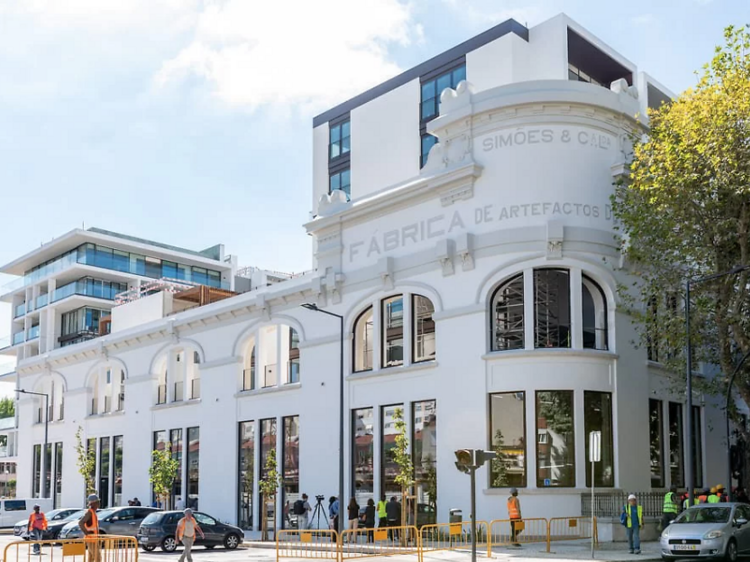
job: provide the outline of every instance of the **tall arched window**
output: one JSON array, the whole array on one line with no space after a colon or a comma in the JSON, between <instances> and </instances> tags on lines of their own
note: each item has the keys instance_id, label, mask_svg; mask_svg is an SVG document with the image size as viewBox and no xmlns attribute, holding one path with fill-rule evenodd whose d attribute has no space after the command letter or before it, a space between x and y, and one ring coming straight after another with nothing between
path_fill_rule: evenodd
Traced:
<instances>
[{"instance_id":1,"label":"tall arched window","mask_svg":"<svg viewBox=\"0 0 750 562\"><path fill-rule=\"evenodd\" d=\"M186 367L187 380L189 385L189 395L191 400L195 400L199 399L201 395L200 386L200 354L195 350L192 355L192 360Z\"/></svg>"},{"instance_id":2,"label":"tall arched window","mask_svg":"<svg viewBox=\"0 0 750 562\"><path fill-rule=\"evenodd\" d=\"M594 281L584 275L582 278L582 306L583 328L583 347L589 349L608 350L607 316L607 312L606 299L603 291Z\"/></svg>"},{"instance_id":3,"label":"tall arched window","mask_svg":"<svg viewBox=\"0 0 750 562\"><path fill-rule=\"evenodd\" d=\"M404 344L404 302L403 295L398 295L384 299L382 303L381 317L382 323L382 368L403 365L404 361L404 356L403 352Z\"/></svg>"},{"instance_id":4,"label":"tall arched window","mask_svg":"<svg viewBox=\"0 0 750 562\"><path fill-rule=\"evenodd\" d=\"M251 338L247 346L245 355L242 380L242 391L255 390L255 376L256 352L255 339Z\"/></svg>"},{"instance_id":5,"label":"tall arched window","mask_svg":"<svg viewBox=\"0 0 750 562\"><path fill-rule=\"evenodd\" d=\"M412 298L413 347L412 352L414 363L433 360L435 359L436 352L435 337L435 323L433 319L434 309L433 303L427 298L423 296L414 294Z\"/></svg>"},{"instance_id":6,"label":"tall arched window","mask_svg":"<svg viewBox=\"0 0 750 562\"><path fill-rule=\"evenodd\" d=\"M559 269L539 269L534 271L534 300L535 322L535 348L571 348L570 293L569 271Z\"/></svg>"},{"instance_id":7,"label":"tall arched window","mask_svg":"<svg viewBox=\"0 0 750 562\"><path fill-rule=\"evenodd\" d=\"M124 385L125 375L123 370L110 364L102 366L93 372L90 386L89 415L107 414L116 411L122 411L124 408Z\"/></svg>"},{"instance_id":8,"label":"tall arched window","mask_svg":"<svg viewBox=\"0 0 750 562\"><path fill-rule=\"evenodd\" d=\"M368 371L373 369L373 355L374 341L373 318L373 307L371 306L364 310L360 315L355 322L354 327L353 368L354 372Z\"/></svg>"},{"instance_id":9,"label":"tall arched window","mask_svg":"<svg viewBox=\"0 0 750 562\"><path fill-rule=\"evenodd\" d=\"M525 345L524 338L524 287L523 274L519 274L500 286L495 292L492 299L492 319L491 350L500 351L518 349L523 349Z\"/></svg>"}]
</instances>

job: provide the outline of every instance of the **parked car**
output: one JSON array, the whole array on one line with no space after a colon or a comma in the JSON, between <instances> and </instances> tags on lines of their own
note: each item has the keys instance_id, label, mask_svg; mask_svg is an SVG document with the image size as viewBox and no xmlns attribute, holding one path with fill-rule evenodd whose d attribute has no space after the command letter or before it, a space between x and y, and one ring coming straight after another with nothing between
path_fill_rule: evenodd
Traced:
<instances>
[{"instance_id":1,"label":"parked car","mask_svg":"<svg viewBox=\"0 0 750 562\"><path fill-rule=\"evenodd\" d=\"M126 536L136 536L140 525L145 518L150 514L156 512L157 508L145 507L136 507L125 506L101 510L97 512L99 522L100 532L104 534ZM74 520L65 525L59 534L59 539L68 539L81 538L83 534L78 525L78 520Z\"/></svg>"},{"instance_id":2,"label":"parked car","mask_svg":"<svg viewBox=\"0 0 750 562\"><path fill-rule=\"evenodd\" d=\"M43 533L43 540L52 540L57 539L58 535L63 527L77 514L79 519L83 515L84 511L77 508L61 508L45 513L48 523L48 528ZM28 518L20 520L16 523L13 529L15 536L28 540L29 539L27 531Z\"/></svg>"},{"instance_id":3,"label":"parked car","mask_svg":"<svg viewBox=\"0 0 750 562\"><path fill-rule=\"evenodd\" d=\"M174 552L178 545L175 537L177 524L184 515L183 511L160 511L149 515L143 520L137 535L138 542L145 551L153 551L158 545L164 552ZM197 534L195 544L205 546L208 550L220 546L230 550L236 549L243 541L244 533L239 527L223 523L208 515L200 512L195 512L194 517L205 535L205 540Z\"/></svg>"},{"instance_id":4,"label":"parked car","mask_svg":"<svg viewBox=\"0 0 750 562\"><path fill-rule=\"evenodd\" d=\"M685 511L663 530L660 541L662 560L671 560L682 558L724 558L731 562L735 562L739 555L750 553L750 505L738 503L721 503L717 504L703 504L691 507Z\"/></svg>"}]
</instances>

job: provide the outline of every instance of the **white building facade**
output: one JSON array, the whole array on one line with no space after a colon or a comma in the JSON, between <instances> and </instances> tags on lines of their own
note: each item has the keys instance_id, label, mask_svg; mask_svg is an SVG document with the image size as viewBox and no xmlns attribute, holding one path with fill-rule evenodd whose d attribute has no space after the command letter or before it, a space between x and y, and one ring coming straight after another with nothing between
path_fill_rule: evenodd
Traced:
<instances>
[{"instance_id":1,"label":"white building facade","mask_svg":"<svg viewBox=\"0 0 750 562\"><path fill-rule=\"evenodd\" d=\"M595 486L612 491L659 491L684 484L687 453L685 399L658 363L658 345L648 350L633 345L638 336L617 295L617 285L633 281L619 255L610 203L614 182L626 171L629 135L645 130L644 110L670 98L663 86L563 14L528 30L512 19L321 115L314 120L313 213L305 227L314 240L314 272L180 312L163 290L114 308L111 333L72 345L19 356L17 387L43 390L56 380L65 414L51 418L49 462L38 463L44 432L35 398L19 400L18 494L40 495L45 477L56 483L59 504L80 504L85 486L76 468L74 448L78 426L97 453L97 485L108 506L133 498L152 501L147 471L152 451L169 441L182 466L173 496L216 516L252 529L259 527L258 483L268 451L275 447L284 484L277 512L301 494L333 496L338 482L339 325L336 319L301 307L307 302L344 317L345 492L359 501L400 494L391 457L398 409L405 419L418 482L414 491L424 516L447 522L449 508L468 508L468 479L455 469L453 451L466 447L497 450L502 460L479 472L478 519L503 518L509 486L519 487L525 517L576 515L591 483L586 451L588 431L602 431L603 456L595 471ZM695 402L696 485L716 484L725 473L726 444L714 429L722 427L722 412L697 395ZM93 407L108 398L122 406L107 411Z\"/></svg>"}]
</instances>

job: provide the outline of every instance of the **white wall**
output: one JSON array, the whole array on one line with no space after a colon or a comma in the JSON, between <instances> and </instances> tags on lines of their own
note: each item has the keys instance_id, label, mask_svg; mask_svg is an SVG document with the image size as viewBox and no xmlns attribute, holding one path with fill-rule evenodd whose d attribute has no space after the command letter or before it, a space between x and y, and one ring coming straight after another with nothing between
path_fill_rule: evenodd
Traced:
<instances>
[{"instance_id":1,"label":"white wall","mask_svg":"<svg viewBox=\"0 0 750 562\"><path fill-rule=\"evenodd\" d=\"M168 312L172 310L173 294L166 291L161 291L156 293L113 308L111 330L113 332L123 331L139 325L165 317Z\"/></svg>"},{"instance_id":2,"label":"white wall","mask_svg":"<svg viewBox=\"0 0 750 562\"><path fill-rule=\"evenodd\" d=\"M328 193L329 185L328 162L329 127L327 122L313 129L313 166L312 173L313 177L312 212L316 213L319 198Z\"/></svg>"}]
</instances>

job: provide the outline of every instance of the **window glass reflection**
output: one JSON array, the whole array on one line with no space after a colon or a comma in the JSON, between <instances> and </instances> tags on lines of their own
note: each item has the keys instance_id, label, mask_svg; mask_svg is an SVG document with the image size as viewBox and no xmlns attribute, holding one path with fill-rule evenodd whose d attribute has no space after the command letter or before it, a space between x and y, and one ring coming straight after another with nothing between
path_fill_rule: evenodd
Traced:
<instances>
[{"instance_id":1,"label":"window glass reflection","mask_svg":"<svg viewBox=\"0 0 750 562\"><path fill-rule=\"evenodd\" d=\"M403 297L400 295L382 300L383 340L383 351L382 366L387 367L403 365Z\"/></svg>"},{"instance_id":2,"label":"window glass reflection","mask_svg":"<svg viewBox=\"0 0 750 562\"><path fill-rule=\"evenodd\" d=\"M374 412L373 408L365 408L352 411L352 468L354 494L360 506L365 506L369 498L375 500L374 495Z\"/></svg>"},{"instance_id":3,"label":"window glass reflection","mask_svg":"<svg viewBox=\"0 0 750 562\"><path fill-rule=\"evenodd\" d=\"M490 472L490 487L526 487L526 462L525 392L495 393L490 396L490 409L491 447L497 456L492 462Z\"/></svg>"},{"instance_id":4,"label":"window glass reflection","mask_svg":"<svg viewBox=\"0 0 750 562\"><path fill-rule=\"evenodd\" d=\"M537 437L537 487L575 487L575 447L573 391L538 391L536 395Z\"/></svg>"},{"instance_id":5,"label":"window glass reflection","mask_svg":"<svg viewBox=\"0 0 750 562\"><path fill-rule=\"evenodd\" d=\"M601 461L594 464L595 487L614 487L614 453L612 419L612 393L584 391L584 411L585 455L587 460L589 456L589 434L593 431L601 431ZM591 487L591 470L586 470L586 486Z\"/></svg>"}]
</instances>

